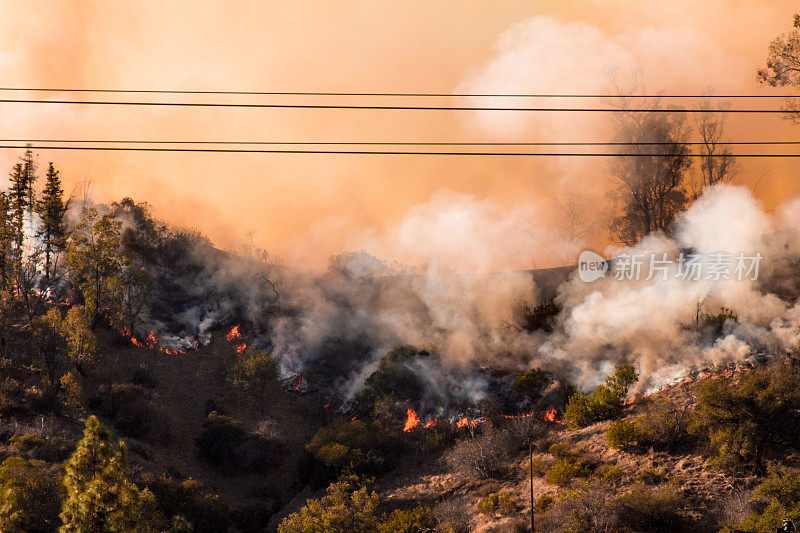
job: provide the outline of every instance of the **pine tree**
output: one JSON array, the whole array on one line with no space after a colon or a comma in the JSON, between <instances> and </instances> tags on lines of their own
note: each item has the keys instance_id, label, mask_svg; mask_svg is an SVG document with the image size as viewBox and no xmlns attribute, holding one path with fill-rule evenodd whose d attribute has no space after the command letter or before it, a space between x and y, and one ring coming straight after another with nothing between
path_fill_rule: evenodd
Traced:
<instances>
[{"instance_id":1,"label":"pine tree","mask_svg":"<svg viewBox=\"0 0 800 533\"><path fill-rule=\"evenodd\" d=\"M52 162L50 162L47 170L45 186L42 195L41 200L36 203L36 210L41 219L41 226L38 233L44 247L45 271L45 286L49 285L51 277L51 269L53 260L64 247L65 235L64 218L67 208L63 198L63 190L60 177Z\"/></svg>"},{"instance_id":2,"label":"pine tree","mask_svg":"<svg viewBox=\"0 0 800 533\"><path fill-rule=\"evenodd\" d=\"M33 211L36 205L35 194L35 182L37 178L36 173L37 166L34 155L29 146L21 158L24 178L27 184L27 201L26 201L29 218L32 226L32 221Z\"/></svg>"},{"instance_id":3,"label":"pine tree","mask_svg":"<svg viewBox=\"0 0 800 533\"><path fill-rule=\"evenodd\" d=\"M12 269L15 278L18 282L21 277L24 243L24 229L25 215L29 206L28 201L29 196L28 191L28 182L22 163L17 163L13 168L10 178L10 187L8 193L8 198L10 214L10 222L12 233Z\"/></svg>"},{"instance_id":4,"label":"pine tree","mask_svg":"<svg viewBox=\"0 0 800 533\"><path fill-rule=\"evenodd\" d=\"M87 420L83 438L67 463L64 481L67 494L62 506L61 517L62 521L61 532L123 532L130 531L145 532L158 531L163 523L153 494L148 489L140 490L130 479L124 442L113 443L109 433L93 415Z\"/></svg>"},{"instance_id":5,"label":"pine tree","mask_svg":"<svg viewBox=\"0 0 800 533\"><path fill-rule=\"evenodd\" d=\"M4 191L0 191L0 290L4 290L8 287L9 269L12 262L12 244L14 233L10 211L10 204L8 195Z\"/></svg>"}]
</instances>

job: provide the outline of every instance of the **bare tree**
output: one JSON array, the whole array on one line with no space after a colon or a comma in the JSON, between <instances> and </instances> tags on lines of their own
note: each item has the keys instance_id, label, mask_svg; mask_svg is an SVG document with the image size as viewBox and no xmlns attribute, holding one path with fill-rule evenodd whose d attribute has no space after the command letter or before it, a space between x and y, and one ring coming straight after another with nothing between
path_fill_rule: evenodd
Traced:
<instances>
[{"instance_id":1,"label":"bare tree","mask_svg":"<svg viewBox=\"0 0 800 533\"><path fill-rule=\"evenodd\" d=\"M794 14L793 30L781 35L771 42L768 51L767 64L766 68L758 69L757 78L760 83L774 87L791 86L800 89L800 14ZM798 99L788 98L784 108L787 113L787 118L796 124L800 124L800 103Z\"/></svg>"},{"instance_id":2,"label":"bare tree","mask_svg":"<svg viewBox=\"0 0 800 533\"><path fill-rule=\"evenodd\" d=\"M555 218L555 222L564 244L564 256L560 258L565 263L569 262L578 249L593 232L595 224L589 212L589 203L580 193L570 192L564 197L555 199L554 204L557 211Z\"/></svg>"},{"instance_id":3,"label":"bare tree","mask_svg":"<svg viewBox=\"0 0 800 533\"><path fill-rule=\"evenodd\" d=\"M729 146L724 140L724 133L726 118L726 114L711 112L711 101L707 99L698 107L698 112L694 114L694 121L702 144L700 149L701 153L700 164L701 178L694 191L694 197L699 196L706 187L729 182L737 173L736 159L732 156ZM715 107L724 109L730 106L728 102L718 103Z\"/></svg>"},{"instance_id":4,"label":"bare tree","mask_svg":"<svg viewBox=\"0 0 800 533\"><path fill-rule=\"evenodd\" d=\"M614 211L610 227L612 239L626 245L633 245L647 235L658 231L669 232L678 214L686 208L689 198L684 182L686 173L690 166L689 148L686 142L688 133L684 117L678 113L648 112L625 113L630 108L622 108L618 118L618 141L629 143L621 149L626 155L615 159L611 164L611 173L616 178L617 186L610 193ZM642 103L640 109L660 109L660 104L657 99Z\"/></svg>"},{"instance_id":5,"label":"bare tree","mask_svg":"<svg viewBox=\"0 0 800 533\"><path fill-rule=\"evenodd\" d=\"M616 187L608 194L611 201L610 230L612 240L631 247L647 235L658 231L669 232L676 218L687 206L690 197L685 185L685 176L691 164L689 147L686 143L690 136L683 113L665 113L659 98L642 98L646 92L640 72L633 72L633 85L629 88L622 88L616 78L616 74L612 71L609 75L613 92L606 100L620 112L614 114L617 131L615 141L625 143L619 150L625 155L615 158L610 165L610 171L616 182ZM637 98L629 97L638 94Z\"/></svg>"}]
</instances>

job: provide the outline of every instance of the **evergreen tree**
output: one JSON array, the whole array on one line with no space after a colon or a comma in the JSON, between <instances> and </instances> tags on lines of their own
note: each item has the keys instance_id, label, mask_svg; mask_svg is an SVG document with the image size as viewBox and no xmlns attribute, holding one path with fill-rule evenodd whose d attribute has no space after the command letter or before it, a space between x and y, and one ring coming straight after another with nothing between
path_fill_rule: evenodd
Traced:
<instances>
[{"instance_id":1,"label":"evergreen tree","mask_svg":"<svg viewBox=\"0 0 800 533\"><path fill-rule=\"evenodd\" d=\"M27 198L26 202L29 219L32 226L32 215L36 204L35 193L35 182L37 178L36 173L37 166L34 155L29 146L21 158L23 173L27 186Z\"/></svg>"},{"instance_id":2,"label":"evergreen tree","mask_svg":"<svg viewBox=\"0 0 800 533\"><path fill-rule=\"evenodd\" d=\"M41 226L38 233L44 247L45 273L45 284L49 285L51 277L51 268L54 268L53 262L59 251L63 249L65 239L64 216L68 207L63 198L63 190L60 177L52 162L50 162L47 170L45 186L42 195L41 200L36 203L36 210L41 219Z\"/></svg>"},{"instance_id":3,"label":"evergreen tree","mask_svg":"<svg viewBox=\"0 0 800 533\"><path fill-rule=\"evenodd\" d=\"M12 271L17 283L21 277L24 243L24 229L25 215L29 206L28 201L29 196L28 191L28 182L22 163L16 163L10 175L10 187L8 193L8 197L10 216L10 223L12 234Z\"/></svg>"},{"instance_id":4,"label":"evergreen tree","mask_svg":"<svg viewBox=\"0 0 800 533\"><path fill-rule=\"evenodd\" d=\"M4 290L8 287L9 269L12 262L12 245L14 234L10 212L10 204L8 195L4 191L0 191L0 290Z\"/></svg>"},{"instance_id":5,"label":"evergreen tree","mask_svg":"<svg viewBox=\"0 0 800 533\"><path fill-rule=\"evenodd\" d=\"M26 269L25 240L26 214L28 218L28 226L33 227L33 215L35 204L35 194L34 187L36 179L36 162L32 150L28 148L19 162L14 166L10 178L11 185L8 192L13 231L12 265L15 287L18 295L22 295L27 303L36 273L35 264L38 258L34 255L28 258L30 263Z\"/></svg>"},{"instance_id":6,"label":"evergreen tree","mask_svg":"<svg viewBox=\"0 0 800 533\"><path fill-rule=\"evenodd\" d=\"M108 432L93 415L87 420L83 438L67 463L64 482L67 492L62 508L61 517L62 521L61 532L122 532L131 531L144 532L157 531L163 522L153 495L148 489L140 490L130 479L124 442L113 443Z\"/></svg>"}]
</instances>

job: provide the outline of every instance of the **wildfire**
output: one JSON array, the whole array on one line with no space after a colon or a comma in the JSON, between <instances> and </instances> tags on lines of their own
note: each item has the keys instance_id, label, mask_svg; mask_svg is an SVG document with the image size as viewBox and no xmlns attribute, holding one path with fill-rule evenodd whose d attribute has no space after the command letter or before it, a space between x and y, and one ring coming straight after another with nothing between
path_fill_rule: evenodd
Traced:
<instances>
[{"instance_id":1,"label":"wildfire","mask_svg":"<svg viewBox=\"0 0 800 533\"><path fill-rule=\"evenodd\" d=\"M481 421L473 419L466 418L468 417L463 417L455 423L458 428L465 428L463 427L473 428L477 426Z\"/></svg>"},{"instance_id":2,"label":"wildfire","mask_svg":"<svg viewBox=\"0 0 800 533\"><path fill-rule=\"evenodd\" d=\"M519 415L502 415L507 419L520 419L529 418L533 416L534 416L534 412L532 410L531 412Z\"/></svg>"},{"instance_id":3,"label":"wildfire","mask_svg":"<svg viewBox=\"0 0 800 533\"><path fill-rule=\"evenodd\" d=\"M624 405L630 405L634 403L635 401L635 396L634 398L633 396L628 398L624 401Z\"/></svg>"},{"instance_id":4,"label":"wildfire","mask_svg":"<svg viewBox=\"0 0 800 533\"><path fill-rule=\"evenodd\" d=\"M247 344L243 342L239 343L237 341L241 339L240 325L236 324L226 335L226 339L230 342L233 343L236 354L240 356L244 353L247 348Z\"/></svg>"},{"instance_id":5,"label":"wildfire","mask_svg":"<svg viewBox=\"0 0 800 533\"><path fill-rule=\"evenodd\" d=\"M559 419L557 413L557 408L553 408L545 412L543 419L546 421L556 423L563 423L563 420Z\"/></svg>"},{"instance_id":6,"label":"wildfire","mask_svg":"<svg viewBox=\"0 0 800 533\"><path fill-rule=\"evenodd\" d=\"M232 341L241 337L241 334L239 330L240 326L241 325L236 325L227 333L226 338L228 341Z\"/></svg>"},{"instance_id":7,"label":"wildfire","mask_svg":"<svg viewBox=\"0 0 800 533\"><path fill-rule=\"evenodd\" d=\"M145 340L141 341L134 336L129 328L123 328L120 332L122 336L127 338L132 345L137 347L157 350L168 355L186 355L186 350L176 350L160 346L160 339L154 331L151 331L148 335ZM197 346L199 349L199 342Z\"/></svg>"},{"instance_id":8,"label":"wildfire","mask_svg":"<svg viewBox=\"0 0 800 533\"><path fill-rule=\"evenodd\" d=\"M407 417L403 431L406 432L410 432L419 425L420 421L417 414L414 410L409 408L407 411Z\"/></svg>"},{"instance_id":9,"label":"wildfire","mask_svg":"<svg viewBox=\"0 0 800 533\"><path fill-rule=\"evenodd\" d=\"M438 418L431 418L433 419L429 419L423 427L425 429L427 429L432 428L436 426L438 422Z\"/></svg>"}]
</instances>

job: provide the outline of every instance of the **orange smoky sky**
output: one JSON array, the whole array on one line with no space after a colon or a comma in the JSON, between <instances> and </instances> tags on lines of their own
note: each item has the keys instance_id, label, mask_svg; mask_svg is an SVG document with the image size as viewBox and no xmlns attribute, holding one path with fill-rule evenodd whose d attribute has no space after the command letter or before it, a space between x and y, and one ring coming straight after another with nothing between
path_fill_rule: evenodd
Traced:
<instances>
[{"instance_id":1,"label":"orange smoky sky","mask_svg":"<svg viewBox=\"0 0 800 533\"><path fill-rule=\"evenodd\" d=\"M572 1L399 1L277 2L169 1L0 2L0 86L14 87L285 91L395 92L549 92L598 93L608 90L612 71L624 87L637 71L651 93L772 94L755 81L756 68L763 66L770 41L790 28L796 2L759 0L655 1L590 0ZM151 203L155 214L178 225L197 227L221 247L237 249L252 230L256 245L297 265L320 270L332 253L363 248L387 259L419 264L440 262L452 268L505 269L554 265L568 259L558 251L557 200L579 192L599 217L610 181L603 159L416 156L77 152L39 150L39 162L55 161L70 192L90 181L94 200L105 202L128 196ZM614 134L608 115L544 115L434 111L292 109L242 109L0 104L0 127L4 138L274 141L605 141ZM769 210L800 194L795 160L755 159L741 162L737 182L750 187ZM726 127L730 140L800 140L800 130L776 116L731 116ZM270 103L433 104L405 98L268 97ZM88 95L97 98L205 101L264 102L267 97ZM8 169L20 153L7 150L0 153L0 165ZM473 105L478 100L443 98L436 103ZM604 232L600 225L588 244L602 247ZM56 93L45 97L86 98L84 93ZM747 100L731 102L732 106L776 105ZM8 97L43 96L39 93L6 93ZM483 99L482 104L509 103Z\"/></svg>"}]
</instances>

